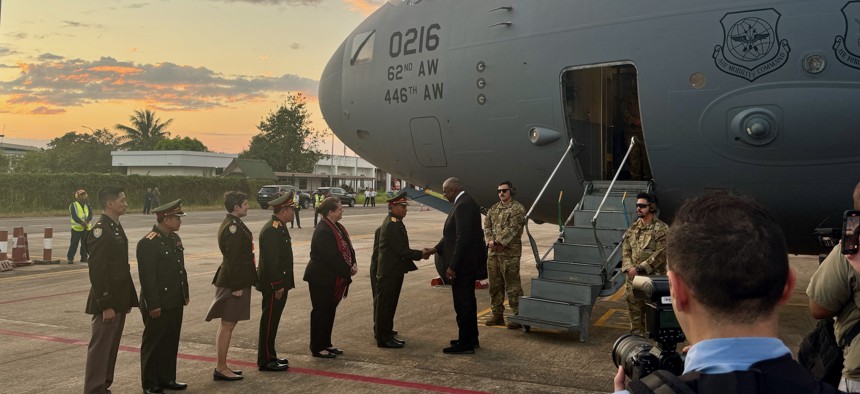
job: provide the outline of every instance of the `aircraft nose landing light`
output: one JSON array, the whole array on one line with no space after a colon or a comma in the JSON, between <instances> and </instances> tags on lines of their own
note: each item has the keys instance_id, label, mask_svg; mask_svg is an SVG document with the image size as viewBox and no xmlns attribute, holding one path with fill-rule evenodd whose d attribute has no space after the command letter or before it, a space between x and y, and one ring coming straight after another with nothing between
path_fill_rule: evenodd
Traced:
<instances>
[{"instance_id":1,"label":"aircraft nose landing light","mask_svg":"<svg viewBox=\"0 0 860 394\"><path fill-rule=\"evenodd\" d=\"M769 144L775 140L778 134L777 119L776 115L770 110L762 108L752 108L740 112L734 118L732 122L731 127L735 134L735 140L756 146L761 146Z\"/></svg>"}]
</instances>

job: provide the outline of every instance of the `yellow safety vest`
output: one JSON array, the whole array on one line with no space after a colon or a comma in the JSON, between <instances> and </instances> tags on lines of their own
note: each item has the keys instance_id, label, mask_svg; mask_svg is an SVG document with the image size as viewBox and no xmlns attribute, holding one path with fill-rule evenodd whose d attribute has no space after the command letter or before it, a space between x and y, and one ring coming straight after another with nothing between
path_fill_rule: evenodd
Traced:
<instances>
[{"instance_id":1,"label":"yellow safety vest","mask_svg":"<svg viewBox=\"0 0 860 394\"><path fill-rule=\"evenodd\" d=\"M84 222L89 215L89 210L87 206L76 201L71 204L75 207L77 217ZM71 228L75 231L83 231L84 229L83 225L70 218L71 224ZM92 224L90 223L85 230L92 230Z\"/></svg>"},{"instance_id":2,"label":"yellow safety vest","mask_svg":"<svg viewBox=\"0 0 860 394\"><path fill-rule=\"evenodd\" d=\"M318 207L325 198L325 196L321 194L317 194L314 198L315 202L314 207Z\"/></svg>"}]
</instances>

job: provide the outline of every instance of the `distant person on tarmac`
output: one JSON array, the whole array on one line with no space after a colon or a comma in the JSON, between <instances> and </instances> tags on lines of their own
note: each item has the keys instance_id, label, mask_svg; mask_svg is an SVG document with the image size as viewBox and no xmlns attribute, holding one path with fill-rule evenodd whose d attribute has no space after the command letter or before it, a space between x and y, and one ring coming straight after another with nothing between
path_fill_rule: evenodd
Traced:
<instances>
[{"instance_id":1,"label":"distant person on tarmac","mask_svg":"<svg viewBox=\"0 0 860 394\"><path fill-rule=\"evenodd\" d=\"M151 188L147 188L144 194L144 201L143 214L149 214L152 206L153 195L152 190Z\"/></svg>"},{"instance_id":2,"label":"distant person on tarmac","mask_svg":"<svg viewBox=\"0 0 860 394\"><path fill-rule=\"evenodd\" d=\"M79 242L80 248L81 262L88 262L87 239L87 232L92 229L91 221L92 219L92 208L88 202L88 195L85 190L81 189L75 193L75 200L70 204L69 209L71 220L71 237L70 246L67 255L68 264L74 263L74 257L77 252Z\"/></svg>"}]
</instances>

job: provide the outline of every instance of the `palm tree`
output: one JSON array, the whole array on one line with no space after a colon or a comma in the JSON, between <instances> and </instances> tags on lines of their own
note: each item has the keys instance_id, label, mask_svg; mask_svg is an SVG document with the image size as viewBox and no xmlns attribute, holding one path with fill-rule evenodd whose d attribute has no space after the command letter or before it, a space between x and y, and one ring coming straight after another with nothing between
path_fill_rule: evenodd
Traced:
<instances>
[{"instance_id":1,"label":"palm tree","mask_svg":"<svg viewBox=\"0 0 860 394\"><path fill-rule=\"evenodd\" d=\"M170 132L164 130L172 123L173 118L163 123L156 117L154 111L146 110L136 110L130 119L132 126L128 126L120 124L115 124L115 129L125 134L117 138L121 143L119 146L124 149L131 150L152 150L159 141L170 136Z\"/></svg>"}]
</instances>

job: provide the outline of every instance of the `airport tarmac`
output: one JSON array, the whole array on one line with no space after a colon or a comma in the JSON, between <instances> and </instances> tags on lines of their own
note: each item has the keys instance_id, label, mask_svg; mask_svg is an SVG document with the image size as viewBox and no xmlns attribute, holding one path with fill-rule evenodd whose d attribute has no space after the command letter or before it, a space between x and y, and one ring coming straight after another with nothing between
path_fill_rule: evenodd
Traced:
<instances>
[{"instance_id":1,"label":"airport tarmac","mask_svg":"<svg viewBox=\"0 0 860 394\"><path fill-rule=\"evenodd\" d=\"M530 333L483 325L490 312L488 290L477 290L481 346L474 355L447 355L440 352L457 333L449 287L430 287L430 281L437 276L431 259L418 262L419 270L406 275L395 322L400 338L408 342L404 349L377 349L372 332L372 306L368 270L374 231L384 218L387 210L382 206L346 208L342 222L349 231L357 253L359 272L337 311L332 342L345 353L335 359L312 358L308 350L310 302L306 283L301 280L308 258L314 216L310 210L301 211L302 229L291 229L295 262L296 288L290 291L277 338L278 356L290 359L289 372L258 372L256 366L257 333L260 314L260 292L253 291L251 321L239 322L233 334L228 365L245 371L245 380L234 382L213 381L216 322L203 321L216 289L210 283L221 259L214 236L224 212L188 212L180 231L185 248L191 300L184 313L177 378L189 384L188 393L221 392L299 393L304 392L383 393L443 392L448 393L610 393L615 369L609 353L615 340L627 332L627 314L622 292L599 300L593 311L589 342L581 344L577 333L532 329ZM53 253L63 264L20 267L0 275L0 393L66 393L82 391L86 349L90 336L90 316L83 312L89 288L86 264L64 264L69 238L68 217L0 219L0 230L23 225L29 235L31 257L41 257L43 227L54 227ZM791 265L799 272L797 288L788 305L781 308L781 337L793 351L814 323L808 312L805 288L818 263L815 256L791 256ZM141 392L139 352L143 324L136 308L127 317L112 392L129 393ZM439 240L445 215L413 204L405 221L413 248L432 246ZM133 280L139 288L134 252L137 241L151 230L155 216L130 213L120 218L128 237ZM555 225L529 225L542 253L550 247L559 230ZM526 238L521 267L523 287L528 296L530 279L538 275ZM245 221L256 237L271 211L251 209Z\"/></svg>"}]
</instances>

